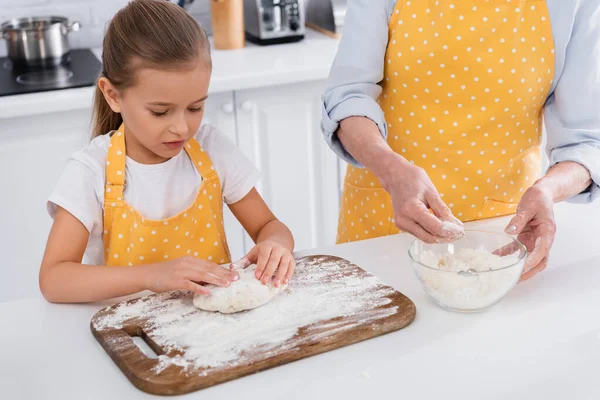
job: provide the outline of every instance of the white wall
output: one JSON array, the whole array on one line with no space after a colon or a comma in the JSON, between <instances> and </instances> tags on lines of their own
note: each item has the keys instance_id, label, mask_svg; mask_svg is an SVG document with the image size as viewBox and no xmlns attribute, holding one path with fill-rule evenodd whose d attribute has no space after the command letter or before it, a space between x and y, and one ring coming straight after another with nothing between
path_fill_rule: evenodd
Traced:
<instances>
[{"instance_id":1,"label":"white wall","mask_svg":"<svg viewBox=\"0 0 600 400\"><path fill-rule=\"evenodd\" d=\"M127 4L129 0L0 0L0 23L12 18L35 16L47 16L54 15L67 17L71 20L80 22L82 26L81 31L70 34L69 39L72 48L101 48L102 38L106 24L118 9ZM211 29L209 6L209 0L196 0L188 10L210 34ZM6 56L6 43L0 39L0 56Z\"/></svg>"}]
</instances>

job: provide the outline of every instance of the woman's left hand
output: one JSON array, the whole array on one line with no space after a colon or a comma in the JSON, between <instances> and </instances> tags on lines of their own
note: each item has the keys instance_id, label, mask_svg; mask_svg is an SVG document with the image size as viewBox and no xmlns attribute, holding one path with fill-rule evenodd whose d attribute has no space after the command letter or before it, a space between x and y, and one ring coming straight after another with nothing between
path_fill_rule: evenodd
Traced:
<instances>
[{"instance_id":1,"label":"woman's left hand","mask_svg":"<svg viewBox=\"0 0 600 400\"><path fill-rule=\"evenodd\" d=\"M553 209L553 199L551 194L541 185L534 184L524 194L518 206L516 214L506 228L506 233L513 235L517 235L517 239L524 244L528 251L529 255L526 261L521 279L521 281L529 279L546 268L548 263L549 253L555 237L556 227Z\"/></svg>"}]
</instances>

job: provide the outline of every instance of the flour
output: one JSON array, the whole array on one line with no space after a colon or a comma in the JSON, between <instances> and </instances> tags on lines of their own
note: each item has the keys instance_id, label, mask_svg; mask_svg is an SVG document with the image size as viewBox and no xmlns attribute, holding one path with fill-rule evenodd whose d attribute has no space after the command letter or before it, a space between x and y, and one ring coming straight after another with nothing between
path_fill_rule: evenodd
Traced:
<instances>
[{"instance_id":1,"label":"flour","mask_svg":"<svg viewBox=\"0 0 600 400\"><path fill-rule=\"evenodd\" d=\"M451 234L453 239L456 240L461 238L465 236L465 232L463 227L453 222L446 221L442 221L442 235Z\"/></svg>"},{"instance_id":2,"label":"flour","mask_svg":"<svg viewBox=\"0 0 600 400\"><path fill-rule=\"evenodd\" d=\"M287 290L263 306L252 310L235 314L224 314L201 311L193 306L191 294L183 297L168 293L118 306L112 313L94 321L94 327L99 330L119 328L141 317L147 319L145 326L154 341L165 350L165 354L159 356L160 363L154 372L158 373L172 365L182 366L188 372L197 369L202 370L196 372L204 375L215 370L247 363L252 359L265 359L296 348L300 345L319 341L336 333L361 325L368 324L396 313L398 307L376 308L390 303L388 296L394 292L391 288L383 286L374 276L357 271L348 261L325 258L298 263L296 273ZM325 325L310 325L322 321L326 321L342 316L349 318L329 322ZM303 335L297 335L301 327Z\"/></svg>"},{"instance_id":3,"label":"flour","mask_svg":"<svg viewBox=\"0 0 600 400\"><path fill-rule=\"evenodd\" d=\"M453 254L447 253L439 256L431 251L424 251L420 257L420 262L428 267L437 269L438 271L422 267L418 268L417 273L426 291L443 306L453 309L469 311L482 309L490 306L502 298L516 283L521 275L522 265L509 268L503 268L517 262L517 256L511 256L501 257L491 253L482 248L476 249L461 248Z\"/></svg>"}]
</instances>

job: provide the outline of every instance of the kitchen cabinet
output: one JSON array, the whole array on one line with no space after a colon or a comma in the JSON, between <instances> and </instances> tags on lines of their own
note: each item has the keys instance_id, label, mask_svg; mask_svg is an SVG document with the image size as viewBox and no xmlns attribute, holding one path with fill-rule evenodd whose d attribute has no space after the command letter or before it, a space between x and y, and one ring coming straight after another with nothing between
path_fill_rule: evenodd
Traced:
<instances>
[{"instance_id":1,"label":"kitchen cabinet","mask_svg":"<svg viewBox=\"0 0 600 400\"><path fill-rule=\"evenodd\" d=\"M320 131L320 95L326 83L316 82L239 91L235 93L237 118L238 145L262 172L263 177L258 189L276 216L288 226L294 235L298 250L334 244L339 202L338 165L336 156L328 149ZM251 244L246 237L246 249Z\"/></svg>"},{"instance_id":2,"label":"kitchen cabinet","mask_svg":"<svg viewBox=\"0 0 600 400\"><path fill-rule=\"evenodd\" d=\"M207 104L204 121L218 127L232 139L260 170L262 176L257 188L275 215L287 225L293 233L299 250L334 244L340 196L339 169L337 158L322 139L320 129L320 97L325 81L237 91L230 94L211 95ZM251 240L228 210L225 211L225 221L228 240L233 258L239 258L254 246Z\"/></svg>"},{"instance_id":3,"label":"kitchen cabinet","mask_svg":"<svg viewBox=\"0 0 600 400\"><path fill-rule=\"evenodd\" d=\"M322 139L320 129L320 96L325 84L324 80L243 90L211 93L206 104L204 122L216 126L242 149L261 171L262 176L257 188L278 218L288 225L295 237L297 250L334 245L340 194L339 172L340 168L337 158ZM1 270L11 279L0 279L0 301L11 299L39 296L37 276L51 222L46 210L46 203L71 154L89 141L90 110L65 111L2 119L0 127L0 190L3 196L0 211L2 226L0 247L3 259ZM224 211L226 232L233 259L241 258L254 244L226 206Z\"/></svg>"},{"instance_id":4,"label":"kitchen cabinet","mask_svg":"<svg viewBox=\"0 0 600 400\"><path fill-rule=\"evenodd\" d=\"M210 94L206 103L203 124L209 124L217 127L235 143L238 144L236 126L234 96L233 92L218 93ZM224 221L226 234L232 257L235 260L240 258L245 254L244 241L244 231L227 206L224 206Z\"/></svg>"},{"instance_id":5,"label":"kitchen cabinet","mask_svg":"<svg viewBox=\"0 0 600 400\"><path fill-rule=\"evenodd\" d=\"M89 138L90 112L86 110L28 116L27 118L15 118L3 119L0 123L0 189L1 196L0 219L0 245L2 261L0 268L3 277L0 281L0 301L17 298L34 297L39 296L37 276L49 230L52 222L46 211L46 202L62 172L65 165L71 154L82 146Z\"/></svg>"}]
</instances>

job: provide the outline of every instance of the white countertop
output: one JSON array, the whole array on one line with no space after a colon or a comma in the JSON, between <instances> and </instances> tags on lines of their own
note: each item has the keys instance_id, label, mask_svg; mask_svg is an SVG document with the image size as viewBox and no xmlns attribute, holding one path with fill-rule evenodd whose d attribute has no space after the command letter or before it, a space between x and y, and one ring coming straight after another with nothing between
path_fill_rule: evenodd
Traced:
<instances>
[{"instance_id":1,"label":"white countertop","mask_svg":"<svg viewBox=\"0 0 600 400\"><path fill-rule=\"evenodd\" d=\"M352 399L389 398L425 399L525 399L532 400L597 399L600 388L597 373L600 369L600 251L597 229L600 224L600 204L589 206L559 204L556 208L558 231L550 265L546 271L532 280L518 285L502 302L486 312L475 314L457 314L440 309L426 297L411 269L406 252L411 240L406 234L306 252L298 255L327 253L347 258L407 295L417 305L417 318L409 327L397 332L197 392L184 397L203 399ZM8 399L140 399L151 397L134 388L97 343L89 330L89 320L104 305L51 305L40 299L0 303L0 341L3 345L0 357L0 397ZM469 224L470 228L497 230L503 228L507 218Z\"/></svg>"},{"instance_id":2,"label":"white countertop","mask_svg":"<svg viewBox=\"0 0 600 400\"><path fill-rule=\"evenodd\" d=\"M337 49L338 41L308 29L305 39L299 43L265 46L259 46L248 43L244 49L229 51L213 50L213 73L209 93L237 90L326 79ZM91 107L94 87L82 88L0 97L0 119L74 110L85 109ZM94 53L100 58L101 51L95 48Z\"/></svg>"}]
</instances>

